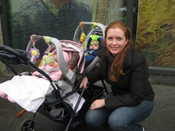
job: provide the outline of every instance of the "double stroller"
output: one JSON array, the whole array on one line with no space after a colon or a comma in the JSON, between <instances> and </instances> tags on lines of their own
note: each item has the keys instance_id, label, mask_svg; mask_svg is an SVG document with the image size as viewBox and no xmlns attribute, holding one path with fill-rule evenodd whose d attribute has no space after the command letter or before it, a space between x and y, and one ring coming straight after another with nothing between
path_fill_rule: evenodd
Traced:
<instances>
[{"instance_id":1,"label":"double stroller","mask_svg":"<svg viewBox=\"0 0 175 131\"><path fill-rule=\"evenodd\" d=\"M84 88L79 88L79 86L83 77L83 73L90 70L93 66L90 64L95 62L91 58L91 62L84 56L89 47L88 44L90 39L92 35L99 35L103 34L103 30L100 33L98 25L93 23L93 29L87 35L83 44L78 40L76 40L75 35L73 41L69 40L59 40L53 37L36 35L32 35L25 51L11 48L7 46L0 46L0 59L15 75L11 80L4 82L0 84L0 96L12 102L14 102L21 106L25 110L21 111L24 112L28 111L33 113L33 119L35 118L35 114L39 112L47 117L52 120L60 124L64 125L66 131L68 131L72 125L79 123L80 118L80 112L83 112L86 101L83 96L85 92L86 92ZM35 131L35 124L33 120L27 120L20 129L23 131ZM19 73L14 69L12 65L16 65L21 64L25 65L30 66L30 72L25 72ZM84 24L90 24L92 23L84 22ZM98 38L103 39L103 36ZM76 29L75 33L76 35L77 31ZM98 40L97 36L95 39Z\"/></svg>"}]
</instances>

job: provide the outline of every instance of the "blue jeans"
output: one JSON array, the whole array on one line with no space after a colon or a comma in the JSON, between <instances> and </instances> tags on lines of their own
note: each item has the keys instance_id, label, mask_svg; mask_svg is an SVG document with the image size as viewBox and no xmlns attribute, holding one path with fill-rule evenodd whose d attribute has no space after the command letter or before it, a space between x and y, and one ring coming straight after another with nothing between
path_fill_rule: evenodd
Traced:
<instances>
[{"instance_id":1,"label":"blue jeans","mask_svg":"<svg viewBox=\"0 0 175 131\"><path fill-rule=\"evenodd\" d=\"M110 129L112 129L112 131L142 131L142 126L137 123L140 122L146 119L151 113L153 109L153 101L143 101L142 103L136 106L132 107L120 107L110 111L105 108L98 109L94 110L88 110L85 116L85 121L88 126L95 127L95 128L102 127L105 125L109 126Z\"/></svg>"}]
</instances>

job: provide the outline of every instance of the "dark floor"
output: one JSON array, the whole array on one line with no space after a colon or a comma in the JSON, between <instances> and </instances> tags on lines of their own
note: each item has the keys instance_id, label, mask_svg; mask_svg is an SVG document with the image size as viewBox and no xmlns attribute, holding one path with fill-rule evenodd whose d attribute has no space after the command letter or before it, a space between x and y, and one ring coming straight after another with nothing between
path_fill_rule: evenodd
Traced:
<instances>
[{"instance_id":1,"label":"dark floor","mask_svg":"<svg viewBox=\"0 0 175 131\"><path fill-rule=\"evenodd\" d=\"M171 86L163 85L153 85L153 88L156 94L155 102L155 106L154 110L152 114L148 119L143 122L142 123L145 128L145 131L175 131L175 101L174 103L175 97L175 87ZM15 104L12 104L6 101L7 100L0 99L0 131L20 131L19 127L23 124L23 122L31 118L31 114L29 113L25 113L22 117L18 118L15 117L17 111L18 113L21 109L20 107ZM48 128L48 131L51 131L49 127L51 125L55 126L55 123L53 123L49 120L43 116L39 115L38 119L39 119L43 122L39 124L44 127L44 131ZM38 127L42 130L39 131L43 131L42 127ZM87 131L87 129L83 129L83 131Z\"/></svg>"}]
</instances>

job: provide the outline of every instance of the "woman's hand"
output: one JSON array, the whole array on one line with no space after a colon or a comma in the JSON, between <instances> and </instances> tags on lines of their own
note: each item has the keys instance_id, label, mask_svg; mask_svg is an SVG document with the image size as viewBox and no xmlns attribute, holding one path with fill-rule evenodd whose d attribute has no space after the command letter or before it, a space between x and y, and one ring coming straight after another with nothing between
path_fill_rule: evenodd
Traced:
<instances>
[{"instance_id":1,"label":"woman's hand","mask_svg":"<svg viewBox=\"0 0 175 131\"><path fill-rule=\"evenodd\" d=\"M105 99L95 99L97 100L93 101L92 105L91 103L90 109L93 109L91 110L101 108L105 106Z\"/></svg>"},{"instance_id":2,"label":"woman's hand","mask_svg":"<svg viewBox=\"0 0 175 131\"><path fill-rule=\"evenodd\" d=\"M87 87L88 82L88 78L86 77L85 76L81 82L80 87L81 88L87 88L88 86Z\"/></svg>"}]
</instances>

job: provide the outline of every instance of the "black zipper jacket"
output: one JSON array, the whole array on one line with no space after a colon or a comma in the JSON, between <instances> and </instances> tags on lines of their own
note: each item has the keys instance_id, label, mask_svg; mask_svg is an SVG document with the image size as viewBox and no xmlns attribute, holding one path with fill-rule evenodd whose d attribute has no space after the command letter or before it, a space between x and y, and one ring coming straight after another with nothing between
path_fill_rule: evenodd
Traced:
<instances>
[{"instance_id":1,"label":"black zipper jacket","mask_svg":"<svg viewBox=\"0 0 175 131\"><path fill-rule=\"evenodd\" d=\"M124 73L125 74L120 76L118 81L117 82L113 82L108 79L108 72L112 63L114 56L105 50L100 51L98 54L101 59L100 61L94 69L87 73L86 74L87 77L90 82L95 82L102 79L106 80L110 85L111 83L111 88L112 92L106 96L105 101L106 108L112 109L117 108L123 106L135 106L139 104L144 100L148 100L153 101L154 97L154 93L152 89L151 85L148 79L149 79L149 72L148 67L146 63L146 60L142 53L137 51L134 49L129 49L126 56L125 57L123 68Z\"/></svg>"}]
</instances>

